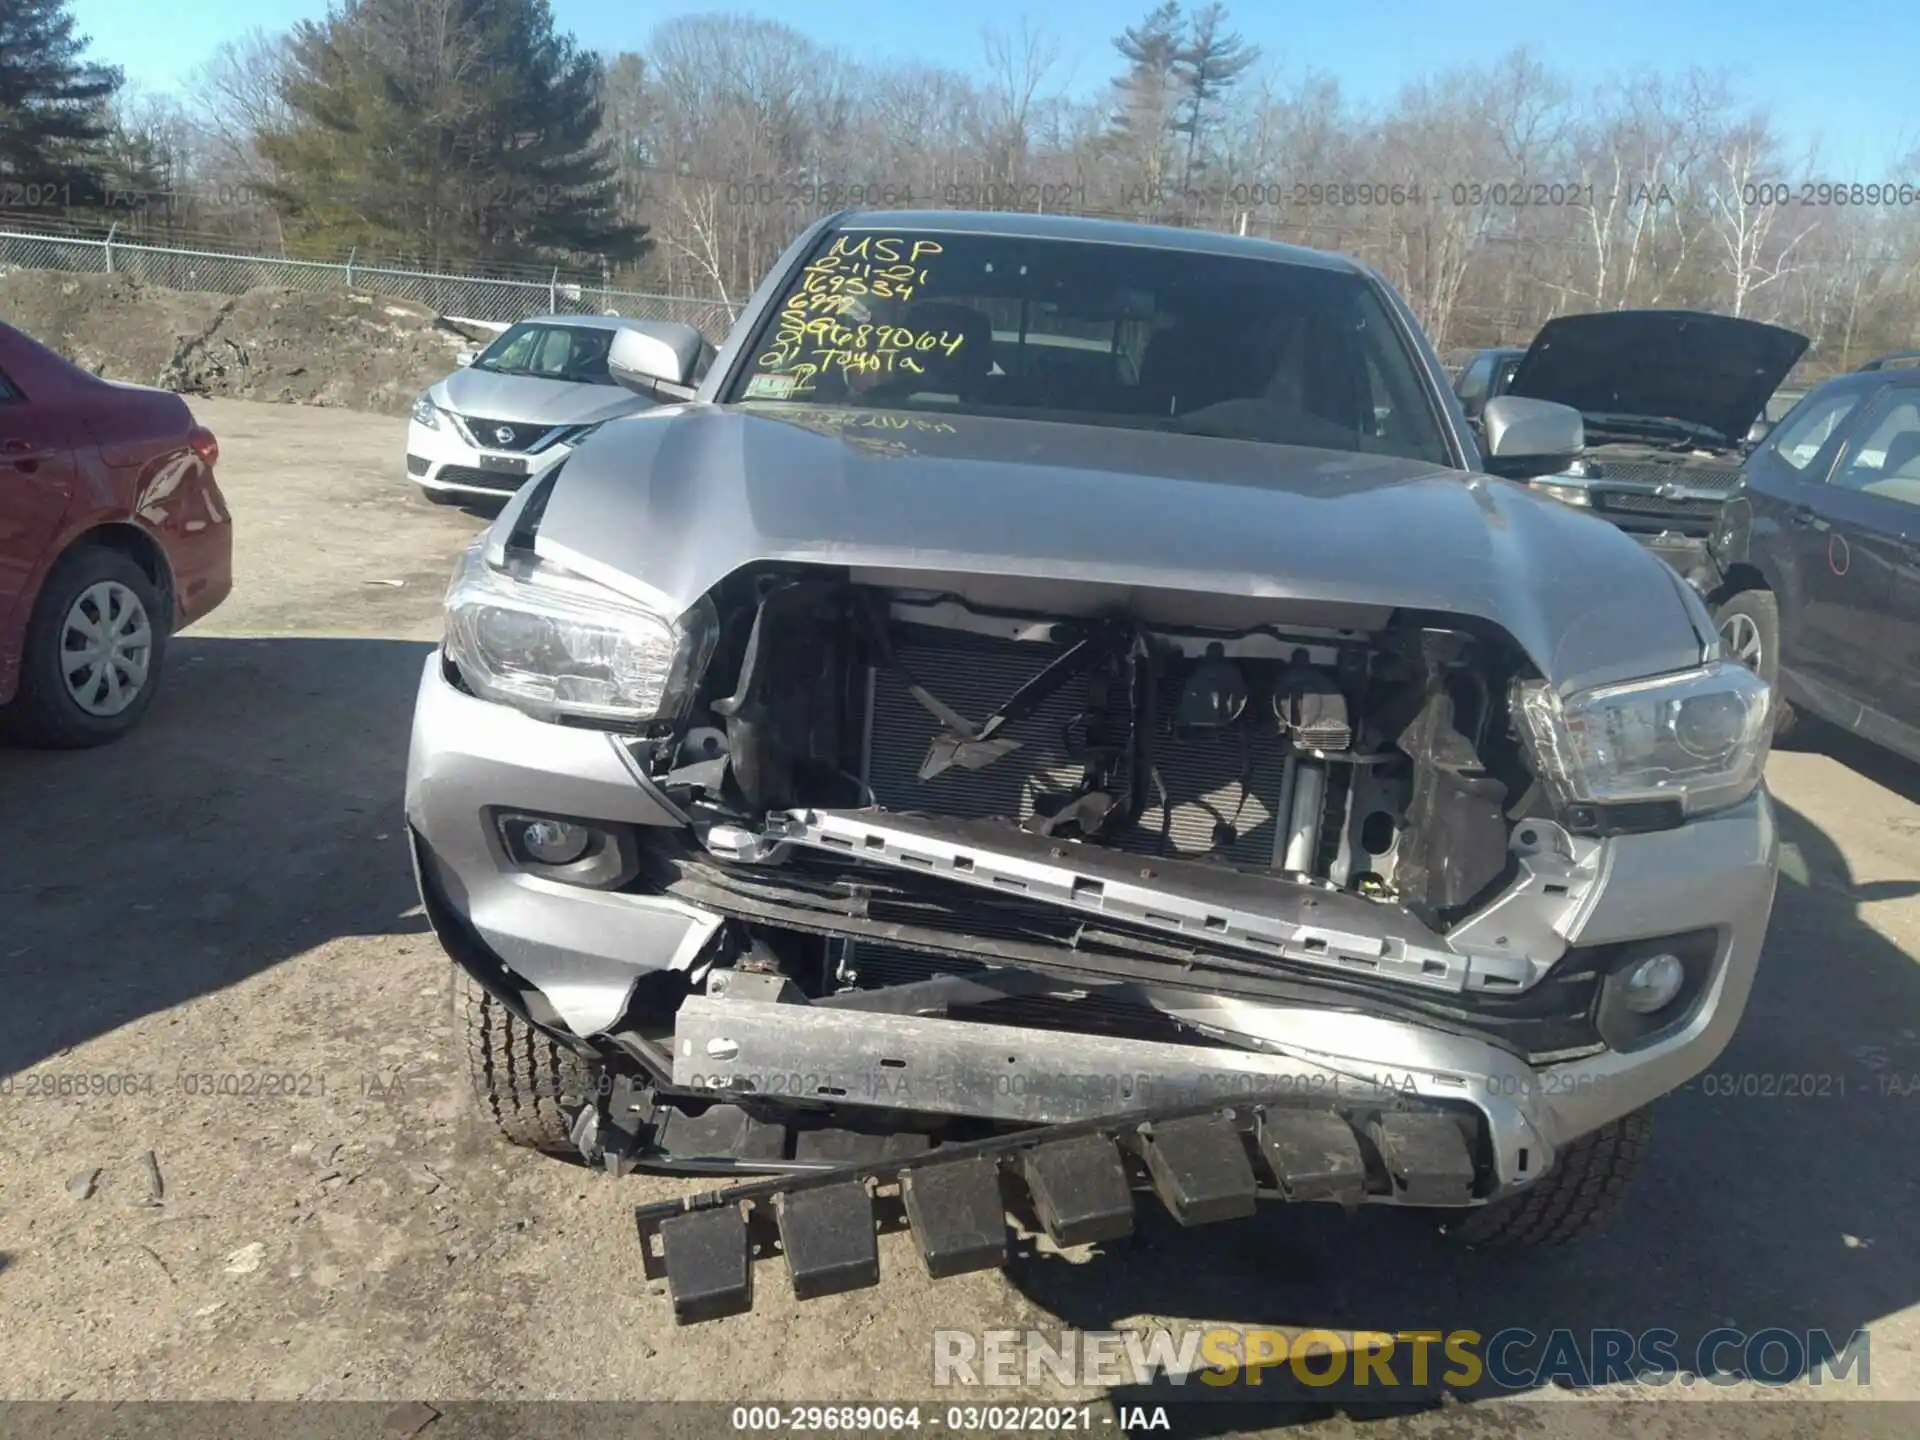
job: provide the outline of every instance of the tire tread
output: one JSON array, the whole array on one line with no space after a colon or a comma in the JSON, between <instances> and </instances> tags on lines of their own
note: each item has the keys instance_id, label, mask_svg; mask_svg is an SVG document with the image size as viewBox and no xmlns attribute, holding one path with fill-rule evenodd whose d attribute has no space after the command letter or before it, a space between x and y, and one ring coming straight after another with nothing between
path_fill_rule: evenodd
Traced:
<instances>
[{"instance_id":1,"label":"tire tread","mask_svg":"<svg viewBox=\"0 0 1920 1440\"><path fill-rule=\"evenodd\" d=\"M466 972L456 968L456 1001L466 1034L469 1072L477 1099L496 1130L513 1144L550 1153L569 1154L575 1150L570 1135L572 1115L590 1092L592 1082L589 1062L518 1019Z\"/></svg>"},{"instance_id":2,"label":"tire tread","mask_svg":"<svg viewBox=\"0 0 1920 1440\"><path fill-rule=\"evenodd\" d=\"M1645 1108L1613 1121L1563 1147L1550 1174L1520 1194L1479 1209L1451 1231L1459 1241L1478 1248L1518 1250L1562 1247L1595 1237L1605 1229L1624 1202L1644 1164L1651 1138L1651 1112Z\"/></svg>"}]
</instances>

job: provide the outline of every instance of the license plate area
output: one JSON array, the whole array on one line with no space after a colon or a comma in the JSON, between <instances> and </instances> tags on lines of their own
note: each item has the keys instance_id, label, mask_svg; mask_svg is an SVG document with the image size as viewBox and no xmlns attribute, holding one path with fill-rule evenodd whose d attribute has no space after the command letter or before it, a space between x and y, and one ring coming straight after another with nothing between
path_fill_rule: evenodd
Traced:
<instances>
[{"instance_id":1,"label":"license plate area","mask_svg":"<svg viewBox=\"0 0 1920 1440\"><path fill-rule=\"evenodd\" d=\"M479 458L479 468L493 472L526 476L529 472L529 465L527 459L523 457L482 454Z\"/></svg>"}]
</instances>

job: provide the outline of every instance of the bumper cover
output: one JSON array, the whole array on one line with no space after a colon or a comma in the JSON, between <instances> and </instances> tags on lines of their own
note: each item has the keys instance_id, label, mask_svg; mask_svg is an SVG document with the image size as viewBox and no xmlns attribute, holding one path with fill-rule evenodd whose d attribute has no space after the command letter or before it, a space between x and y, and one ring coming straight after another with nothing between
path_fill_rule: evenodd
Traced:
<instances>
[{"instance_id":1,"label":"bumper cover","mask_svg":"<svg viewBox=\"0 0 1920 1440\"><path fill-rule=\"evenodd\" d=\"M1669 565L1703 598L1717 591L1722 576L1706 539L1670 531L1637 535L1645 546Z\"/></svg>"},{"instance_id":2,"label":"bumper cover","mask_svg":"<svg viewBox=\"0 0 1920 1440\"><path fill-rule=\"evenodd\" d=\"M407 456L408 479L427 490L500 499L516 493L569 455L572 447L563 442L554 443L536 453L484 449L471 443L444 414L439 428L431 429L411 420L408 427ZM495 465L524 468L493 469Z\"/></svg>"}]
</instances>

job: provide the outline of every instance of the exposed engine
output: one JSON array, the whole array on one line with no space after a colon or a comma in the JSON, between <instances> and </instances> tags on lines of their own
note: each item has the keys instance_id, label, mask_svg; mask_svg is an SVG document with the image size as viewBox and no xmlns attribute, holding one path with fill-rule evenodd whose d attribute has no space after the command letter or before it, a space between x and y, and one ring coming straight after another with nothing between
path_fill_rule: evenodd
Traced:
<instances>
[{"instance_id":1,"label":"exposed engine","mask_svg":"<svg viewBox=\"0 0 1920 1440\"><path fill-rule=\"evenodd\" d=\"M656 737L655 778L698 824L757 827L771 814L797 808L865 807L963 821L999 820L1031 834L1139 855L1280 876L1404 906L1440 928L1494 888L1508 869L1507 829L1532 790L1504 701L1517 661L1501 636L1421 623L1392 624L1379 633L1255 625L1228 631L1166 628L1119 615L1064 619L989 610L950 595L858 585L834 576L801 571L738 576L716 598L720 641L679 722Z\"/></svg>"}]
</instances>

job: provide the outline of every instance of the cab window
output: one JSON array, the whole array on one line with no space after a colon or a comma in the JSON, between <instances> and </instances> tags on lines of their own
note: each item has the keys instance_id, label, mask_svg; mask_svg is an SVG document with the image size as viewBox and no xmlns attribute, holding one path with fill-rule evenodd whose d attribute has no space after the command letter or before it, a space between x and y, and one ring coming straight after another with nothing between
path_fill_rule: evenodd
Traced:
<instances>
[{"instance_id":1,"label":"cab window","mask_svg":"<svg viewBox=\"0 0 1920 1440\"><path fill-rule=\"evenodd\" d=\"M1865 432L1850 450L1830 480L1832 484L1920 507L1920 396L1902 395L1885 405L1877 417L1869 419Z\"/></svg>"},{"instance_id":2,"label":"cab window","mask_svg":"<svg viewBox=\"0 0 1920 1440\"><path fill-rule=\"evenodd\" d=\"M1777 457L1794 470L1805 472L1825 447L1829 439L1860 401L1860 392L1844 392L1823 397L1811 396L1782 422L1772 439Z\"/></svg>"}]
</instances>

